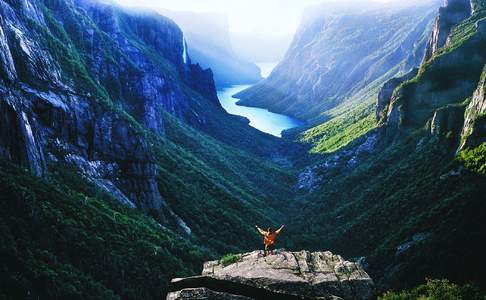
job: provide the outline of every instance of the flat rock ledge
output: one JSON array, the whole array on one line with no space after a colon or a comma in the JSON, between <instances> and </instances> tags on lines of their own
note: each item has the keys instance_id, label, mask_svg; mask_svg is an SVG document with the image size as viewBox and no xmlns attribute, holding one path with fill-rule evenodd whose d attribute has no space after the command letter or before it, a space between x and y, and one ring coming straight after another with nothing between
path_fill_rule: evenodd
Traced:
<instances>
[{"instance_id":1,"label":"flat rock ledge","mask_svg":"<svg viewBox=\"0 0 486 300\"><path fill-rule=\"evenodd\" d=\"M312 252L307 251L293 252L280 250L274 255L263 257L262 252L258 251L237 255L231 264L225 265L219 261L206 262L201 276L173 279L170 285L170 291L166 300L193 299L239 300L256 299L274 300L313 299L326 299L363 300L374 299L375 293L373 281L358 263L346 261L339 255L335 255L330 252Z\"/></svg>"}]
</instances>

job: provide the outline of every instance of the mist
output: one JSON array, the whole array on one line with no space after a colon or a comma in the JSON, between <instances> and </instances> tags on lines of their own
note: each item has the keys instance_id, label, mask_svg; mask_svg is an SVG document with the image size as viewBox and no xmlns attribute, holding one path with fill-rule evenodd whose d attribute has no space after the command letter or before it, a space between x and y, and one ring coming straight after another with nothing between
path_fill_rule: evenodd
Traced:
<instances>
[{"instance_id":1,"label":"mist","mask_svg":"<svg viewBox=\"0 0 486 300\"><path fill-rule=\"evenodd\" d=\"M163 9L179 11L208 12L224 13L228 16L231 32L273 33L278 35L294 33L300 22L302 14L306 8L314 4L325 3L330 6L343 6L351 4L359 4L359 6L364 7L374 4L401 5L405 2L409 5L425 1L375 0L343 0L339 1L335 0L247 0L243 1L239 0L132 0L114 0L120 4L133 7L139 7L157 9Z\"/></svg>"},{"instance_id":2,"label":"mist","mask_svg":"<svg viewBox=\"0 0 486 300\"><path fill-rule=\"evenodd\" d=\"M113 0L121 5L134 8L153 9L165 15L172 15L166 11L181 11L195 13L215 13L226 18L227 28L234 52L241 58L255 63L259 62L278 61L283 57L295 33L301 24L303 15L309 16L309 11L331 11L343 9L371 9L375 7L385 6L391 9L395 7L411 6L417 3L429 2L442 0L413 0L407 1L391 0L260 0L144 0ZM194 24L185 23L184 28L198 28L198 18L194 19ZM210 32L203 35L209 36Z\"/></svg>"}]
</instances>

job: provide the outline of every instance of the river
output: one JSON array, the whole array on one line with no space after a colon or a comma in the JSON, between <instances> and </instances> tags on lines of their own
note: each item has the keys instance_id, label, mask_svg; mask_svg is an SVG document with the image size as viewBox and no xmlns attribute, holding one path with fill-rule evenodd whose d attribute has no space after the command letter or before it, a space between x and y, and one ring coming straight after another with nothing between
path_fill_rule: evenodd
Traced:
<instances>
[{"instance_id":1,"label":"river","mask_svg":"<svg viewBox=\"0 0 486 300\"><path fill-rule=\"evenodd\" d=\"M250 87L252 85L236 85L218 90L218 97L222 106L228 113L245 117L250 120L250 126L262 131L278 137L282 137L282 131L300 126L304 123L289 116L270 112L266 109L242 106L235 104L238 100L232 96L243 90ZM266 63L262 64L258 64L262 70L262 76L267 77L276 64Z\"/></svg>"}]
</instances>

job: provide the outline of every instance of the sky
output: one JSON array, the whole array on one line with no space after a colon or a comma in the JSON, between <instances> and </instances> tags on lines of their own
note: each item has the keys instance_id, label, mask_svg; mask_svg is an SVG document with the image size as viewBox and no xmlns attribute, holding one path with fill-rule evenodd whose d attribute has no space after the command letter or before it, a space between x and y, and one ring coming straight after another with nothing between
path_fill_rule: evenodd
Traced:
<instances>
[{"instance_id":1,"label":"sky","mask_svg":"<svg viewBox=\"0 0 486 300\"><path fill-rule=\"evenodd\" d=\"M242 33L261 33L284 34L293 34L296 30L300 22L304 9L310 5L322 2L322 0L114 0L123 5L158 9L157 8L180 11L178 10L201 12L216 12L224 14L228 16L231 32Z\"/></svg>"},{"instance_id":2,"label":"sky","mask_svg":"<svg viewBox=\"0 0 486 300\"><path fill-rule=\"evenodd\" d=\"M230 32L241 33L254 33L280 35L293 35L299 26L303 12L309 6L327 1L335 1L341 4L351 0L113 0L120 4L133 7L144 8L162 9L178 11L211 12L215 12L224 14L228 16L230 27ZM362 0L358 2L364 6L372 2L394 3L406 2L411 0Z\"/></svg>"},{"instance_id":3,"label":"sky","mask_svg":"<svg viewBox=\"0 0 486 300\"><path fill-rule=\"evenodd\" d=\"M266 51L271 51L265 55L273 55L276 59L284 54L300 24L304 11L310 6L321 3L329 3L329 5L344 5L351 2L365 8L373 3L385 3L413 5L414 2L420 2L425 0L104 0L113 1L125 6L136 8L160 10L203 12L211 12L226 15L229 23L230 36L239 56L251 61L260 61L265 58L259 56ZM254 43L261 43L262 40L271 44L260 44L265 50L255 50Z\"/></svg>"}]
</instances>

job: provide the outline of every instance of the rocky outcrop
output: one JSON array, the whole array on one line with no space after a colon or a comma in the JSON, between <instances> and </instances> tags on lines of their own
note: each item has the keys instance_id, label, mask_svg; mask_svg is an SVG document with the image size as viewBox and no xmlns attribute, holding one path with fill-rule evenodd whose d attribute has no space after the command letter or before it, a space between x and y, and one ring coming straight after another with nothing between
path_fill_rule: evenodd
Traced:
<instances>
[{"instance_id":1,"label":"rocky outcrop","mask_svg":"<svg viewBox=\"0 0 486 300\"><path fill-rule=\"evenodd\" d=\"M171 293L167 298L167 300L192 300L196 299L227 300L251 300L252 298L232 294L223 292L217 292L210 290L206 288L190 288L179 291Z\"/></svg>"},{"instance_id":2,"label":"rocky outcrop","mask_svg":"<svg viewBox=\"0 0 486 300\"><path fill-rule=\"evenodd\" d=\"M422 62L431 25L436 14L437 3L427 2L420 4L415 3L405 8L398 9L386 6L364 6L358 2L350 4L341 4L341 8L333 10L332 5L340 6L337 2L333 4L327 3L321 6L313 7L308 14L304 16L304 20L282 62L274 69L269 77L248 89L236 95L240 104L267 108L272 111L291 115L302 120L319 122L326 111L332 109L346 101L365 101L369 99L369 90L396 76L407 73Z\"/></svg>"},{"instance_id":3,"label":"rocky outcrop","mask_svg":"<svg viewBox=\"0 0 486 300\"><path fill-rule=\"evenodd\" d=\"M297 189L304 191L313 192L321 186L331 180L336 173L347 174L353 171L357 166L358 168L360 162L370 155L376 152L378 141L378 134L373 131L368 134L354 141L344 148L331 154L327 155L320 161L318 163L305 168L298 176Z\"/></svg>"},{"instance_id":4,"label":"rocky outcrop","mask_svg":"<svg viewBox=\"0 0 486 300\"><path fill-rule=\"evenodd\" d=\"M282 250L271 256L263 257L261 251L254 252L237 255L234 263L227 265L219 261L205 262L202 276L172 280L171 287L172 292L166 298L171 300L180 299L328 299L372 299L374 294L374 285L372 280L359 264L346 261L341 257L330 252L288 252ZM213 294L217 298L212 298Z\"/></svg>"},{"instance_id":5,"label":"rocky outcrop","mask_svg":"<svg viewBox=\"0 0 486 300\"><path fill-rule=\"evenodd\" d=\"M486 112L486 65L477 89L474 93L471 101L466 110L464 125L462 132L463 141L460 147L462 149L469 147L473 148L480 145L481 143L486 142L486 118L484 117Z\"/></svg>"},{"instance_id":6,"label":"rocky outcrop","mask_svg":"<svg viewBox=\"0 0 486 300\"><path fill-rule=\"evenodd\" d=\"M415 68L407 74L401 77L393 78L384 84L380 91L378 95L376 107L376 115L377 121L383 120L385 114L392 99L393 94L396 89L403 83L411 79L417 75L419 69Z\"/></svg>"},{"instance_id":7,"label":"rocky outcrop","mask_svg":"<svg viewBox=\"0 0 486 300\"><path fill-rule=\"evenodd\" d=\"M445 135L450 133L454 135L453 137L456 138L460 137L460 134L464 120L464 115L465 107L461 105L455 106L447 106L443 108L437 110L434 114L432 118L431 125L431 133L438 135Z\"/></svg>"},{"instance_id":8,"label":"rocky outcrop","mask_svg":"<svg viewBox=\"0 0 486 300\"><path fill-rule=\"evenodd\" d=\"M446 45L450 33L452 28L464 20L472 14L472 7L471 0L446 0L444 7L440 8L438 16L435 21L431 36L428 43L425 58L426 61L430 59L439 49Z\"/></svg>"}]
</instances>

